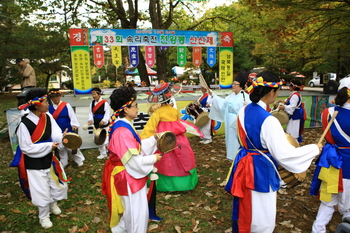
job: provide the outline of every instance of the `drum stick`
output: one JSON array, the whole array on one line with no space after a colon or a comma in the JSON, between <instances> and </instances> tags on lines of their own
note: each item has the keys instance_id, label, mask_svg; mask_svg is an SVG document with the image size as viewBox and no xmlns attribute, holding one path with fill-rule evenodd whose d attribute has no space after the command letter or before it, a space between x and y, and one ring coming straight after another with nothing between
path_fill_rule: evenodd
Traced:
<instances>
[{"instance_id":1,"label":"drum stick","mask_svg":"<svg viewBox=\"0 0 350 233\"><path fill-rule=\"evenodd\" d=\"M321 137L318 142L318 144L321 144L326 134L330 128L330 127L332 124L334 120L338 113L338 111L334 111L334 112L331 119L327 125L322 135L321 136Z\"/></svg>"},{"instance_id":2,"label":"drum stick","mask_svg":"<svg viewBox=\"0 0 350 233\"><path fill-rule=\"evenodd\" d=\"M241 92L243 94L243 98L245 102L245 97L244 92L242 89Z\"/></svg>"},{"instance_id":3,"label":"drum stick","mask_svg":"<svg viewBox=\"0 0 350 233\"><path fill-rule=\"evenodd\" d=\"M160 154L162 155L159 156L162 156L167 153L179 148L180 149L181 149L181 145L178 145L178 146L166 151Z\"/></svg>"}]
</instances>

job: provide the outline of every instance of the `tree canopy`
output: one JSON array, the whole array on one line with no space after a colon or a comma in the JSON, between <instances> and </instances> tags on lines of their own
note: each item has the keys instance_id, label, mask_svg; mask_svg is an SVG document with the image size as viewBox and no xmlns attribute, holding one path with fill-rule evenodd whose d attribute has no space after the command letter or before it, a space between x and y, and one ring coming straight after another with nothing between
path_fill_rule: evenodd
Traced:
<instances>
[{"instance_id":1,"label":"tree canopy","mask_svg":"<svg viewBox=\"0 0 350 233\"><path fill-rule=\"evenodd\" d=\"M241 69L250 69L257 66L263 66L271 70L277 71L281 68L291 71L296 70L310 76L313 71L322 72L333 72L346 74L350 73L349 67L350 63L350 43L346 37L350 30L350 25L347 20L350 13L350 2L346 0L330 0L326 1L310 0L241 0L230 5L225 5L205 10L205 2L176 1L172 0L124 0L28 0L24 1L2 0L0 7L0 41L3 46L0 52L0 70L1 80L9 83L8 77L16 77L16 68L13 63L14 59L18 57L29 58L32 62L33 67L48 79L52 73L62 68L62 64L70 66L70 54L68 38L68 29L72 27L85 28L120 28L139 29L144 28L178 30L229 31L234 32L234 72L236 73ZM156 67L159 79L167 79L171 73L171 69L176 63L176 49L169 48L164 50L156 48ZM95 73L116 79L123 72L119 69L108 68L99 70ZM147 73L143 56L141 56L138 68L142 80L148 82ZM218 66L209 67L204 61L200 68L212 72L218 72ZM122 56L127 56L125 50Z\"/></svg>"}]
</instances>

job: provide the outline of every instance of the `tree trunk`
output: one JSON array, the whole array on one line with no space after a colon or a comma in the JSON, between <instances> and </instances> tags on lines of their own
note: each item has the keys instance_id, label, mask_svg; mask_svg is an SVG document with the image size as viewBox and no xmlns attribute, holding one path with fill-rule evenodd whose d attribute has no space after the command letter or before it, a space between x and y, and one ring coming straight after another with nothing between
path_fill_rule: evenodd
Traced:
<instances>
[{"instance_id":1,"label":"tree trunk","mask_svg":"<svg viewBox=\"0 0 350 233\"><path fill-rule=\"evenodd\" d=\"M139 75L142 83L142 81L144 81L146 82L146 86L150 86L150 81L148 75L147 68L146 70L145 60L143 54L140 49L139 47L139 63L137 67L138 69Z\"/></svg>"},{"instance_id":2,"label":"tree trunk","mask_svg":"<svg viewBox=\"0 0 350 233\"><path fill-rule=\"evenodd\" d=\"M160 49L162 48L157 46L155 49L156 56L157 72L158 81L164 80L165 82L167 77L166 72L166 55L164 50L162 50Z\"/></svg>"},{"instance_id":3,"label":"tree trunk","mask_svg":"<svg viewBox=\"0 0 350 233\"><path fill-rule=\"evenodd\" d=\"M47 74L45 86L47 91L48 91L49 87L49 82L51 75L52 74Z\"/></svg>"}]
</instances>

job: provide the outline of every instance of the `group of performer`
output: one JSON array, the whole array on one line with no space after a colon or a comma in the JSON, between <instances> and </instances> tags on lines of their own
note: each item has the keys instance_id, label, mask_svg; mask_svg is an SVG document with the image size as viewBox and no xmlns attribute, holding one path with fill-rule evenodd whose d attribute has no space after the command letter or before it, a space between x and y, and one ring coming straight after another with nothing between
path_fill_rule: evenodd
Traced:
<instances>
[{"instance_id":1,"label":"group of performer","mask_svg":"<svg viewBox=\"0 0 350 233\"><path fill-rule=\"evenodd\" d=\"M199 101L204 107L210 107L209 119L225 122L226 146L227 156L232 162L225 190L233 195L232 228L233 232L273 232L275 225L277 206L277 192L283 182L280 177L277 169L279 165L293 173L305 172L315 157L321 153L316 162L316 169L312 183L311 194L320 196L321 204L312 229L314 233L326 232L326 226L331 219L336 205L343 216L343 220L350 223L350 125L347 120L350 115L350 81L346 79L342 80L335 101L336 106L326 109L322 114L322 123L324 130L335 111L339 112L325 137L327 142L325 147L320 143L295 147L290 144L285 136L285 131L277 119L267 110L269 105L275 102L282 84L277 74L267 71L259 73L247 90L248 73L243 71L235 77L231 94L225 98L218 97L211 89L204 89ZM138 107L136 91L132 87L122 86L114 90L110 98L110 104L101 98L102 93L99 88L93 88L88 123L94 127L108 130L108 136L103 144L99 146L99 160L109 156L105 164L103 173L102 192L106 195L110 214L110 227L112 232L123 233L133 233L146 232L149 218L159 218L155 212L155 199L151 206L147 196L147 179L151 172L158 174L157 191L186 191L194 189L198 182L195 157L185 133L186 129L180 120L178 112L173 106L174 95L179 89L176 84L162 83L155 87L148 99L150 103L161 104L152 114L141 134L137 134L132 122L138 115ZM27 195L39 209L39 222L43 228L51 228L50 213L61 214L57 201L67 198L68 180L63 170L68 164L68 151L62 144L62 138L68 132L76 132L79 125L73 110L69 103L62 102L59 90L54 89L48 92L53 105L49 106L46 93L40 89L35 89L28 92L26 102L20 109L29 108L29 113L23 116L17 131L19 147L12 165L19 167L21 184ZM305 114L300 93L301 85L296 79L290 83L291 96L278 108L287 112L291 116L286 131L300 142ZM155 134L171 130L176 136L177 143L174 149L164 154L159 151ZM78 166L83 166L84 156L78 149L72 157ZM211 143L210 127L205 126L203 143ZM110 106L114 112L110 118L109 110Z\"/></svg>"}]
</instances>

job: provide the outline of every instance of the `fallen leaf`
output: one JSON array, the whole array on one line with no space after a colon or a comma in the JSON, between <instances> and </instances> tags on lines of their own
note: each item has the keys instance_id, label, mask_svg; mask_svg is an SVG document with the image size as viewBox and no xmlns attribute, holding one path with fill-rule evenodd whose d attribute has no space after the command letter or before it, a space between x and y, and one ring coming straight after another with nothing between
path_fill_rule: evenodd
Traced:
<instances>
[{"instance_id":1,"label":"fallen leaf","mask_svg":"<svg viewBox=\"0 0 350 233\"><path fill-rule=\"evenodd\" d=\"M86 232L90 229L89 228L84 222L84 226L77 231L79 232Z\"/></svg>"},{"instance_id":2,"label":"fallen leaf","mask_svg":"<svg viewBox=\"0 0 350 233\"><path fill-rule=\"evenodd\" d=\"M211 208L209 206L205 206L204 209L210 211L211 211Z\"/></svg>"},{"instance_id":3,"label":"fallen leaf","mask_svg":"<svg viewBox=\"0 0 350 233\"><path fill-rule=\"evenodd\" d=\"M203 203L203 201L199 201L195 207L198 207L202 205Z\"/></svg>"},{"instance_id":4,"label":"fallen leaf","mask_svg":"<svg viewBox=\"0 0 350 233\"><path fill-rule=\"evenodd\" d=\"M213 196L214 195L210 193L212 192L206 192L205 194L209 197Z\"/></svg>"},{"instance_id":5,"label":"fallen leaf","mask_svg":"<svg viewBox=\"0 0 350 233\"><path fill-rule=\"evenodd\" d=\"M288 211L286 209L282 208L278 210L278 212L287 213Z\"/></svg>"},{"instance_id":6,"label":"fallen leaf","mask_svg":"<svg viewBox=\"0 0 350 233\"><path fill-rule=\"evenodd\" d=\"M102 221L101 220L99 217L93 217L95 218L91 221L94 223L98 223Z\"/></svg>"},{"instance_id":7,"label":"fallen leaf","mask_svg":"<svg viewBox=\"0 0 350 233\"><path fill-rule=\"evenodd\" d=\"M191 214L191 212L189 211L183 211L182 214Z\"/></svg>"},{"instance_id":8,"label":"fallen leaf","mask_svg":"<svg viewBox=\"0 0 350 233\"><path fill-rule=\"evenodd\" d=\"M153 224L148 226L148 231L151 231L158 228L159 227L158 224Z\"/></svg>"},{"instance_id":9,"label":"fallen leaf","mask_svg":"<svg viewBox=\"0 0 350 233\"><path fill-rule=\"evenodd\" d=\"M231 233L232 231L232 227L226 230L225 231L224 233Z\"/></svg>"},{"instance_id":10,"label":"fallen leaf","mask_svg":"<svg viewBox=\"0 0 350 233\"><path fill-rule=\"evenodd\" d=\"M177 233L181 233L181 227L179 225L175 225L174 227Z\"/></svg>"},{"instance_id":11,"label":"fallen leaf","mask_svg":"<svg viewBox=\"0 0 350 233\"><path fill-rule=\"evenodd\" d=\"M11 209L12 212L15 213L21 213L21 211L15 209Z\"/></svg>"},{"instance_id":12,"label":"fallen leaf","mask_svg":"<svg viewBox=\"0 0 350 233\"><path fill-rule=\"evenodd\" d=\"M295 225L291 224L291 220L287 220L289 221L284 221L279 223L279 224L288 228L293 228L294 226Z\"/></svg>"},{"instance_id":13,"label":"fallen leaf","mask_svg":"<svg viewBox=\"0 0 350 233\"><path fill-rule=\"evenodd\" d=\"M84 204L86 205L90 205L94 203L95 202L89 201L91 200L86 200Z\"/></svg>"},{"instance_id":14,"label":"fallen leaf","mask_svg":"<svg viewBox=\"0 0 350 233\"><path fill-rule=\"evenodd\" d=\"M281 187L278 191L279 194L283 195L287 195L288 193L286 189L282 188Z\"/></svg>"},{"instance_id":15,"label":"fallen leaf","mask_svg":"<svg viewBox=\"0 0 350 233\"><path fill-rule=\"evenodd\" d=\"M192 223L194 226L192 229L193 232L197 232L202 228L198 228L199 222L198 220L193 222L194 219L192 219Z\"/></svg>"},{"instance_id":16,"label":"fallen leaf","mask_svg":"<svg viewBox=\"0 0 350 233\"><path fill-rule=\"evenodd\" d=\"M69 233L73 233L77 232L78 228L78 226L74 226L70 229L68 229Z\"/></svg>"},{"instance_id":17,"label":"fallen leaf","mask_svg":"<svg viewBox=\"0 0 350 233\"><path fill-rule=\"evenodd\" d=\"M107 231L102 229L100 229L96 231L98 232L96 233L107 233Z\"/></svg>"}]
</instances>

